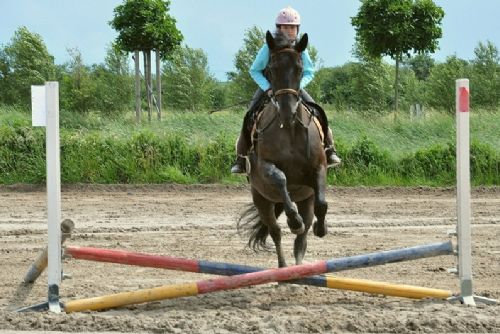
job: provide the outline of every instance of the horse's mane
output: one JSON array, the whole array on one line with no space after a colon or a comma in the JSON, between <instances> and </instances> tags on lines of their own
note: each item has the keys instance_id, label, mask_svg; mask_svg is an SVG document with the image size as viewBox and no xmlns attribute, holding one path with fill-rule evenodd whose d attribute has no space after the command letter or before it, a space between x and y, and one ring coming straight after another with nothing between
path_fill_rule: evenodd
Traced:
<instances>
[{"instance_id":1,"label":"horse's mane","mask_svg":"<svg viewBox=\"0 0 500 334\"><path fill-rule=\"evenodd\" d=\"M277 30L274 34L274 40L276 47L277 51L278 50L286 48L290 48L293 47L293 41L290 41L287 35L283 32L279 30Z\"/></svg>"}]
</instances>

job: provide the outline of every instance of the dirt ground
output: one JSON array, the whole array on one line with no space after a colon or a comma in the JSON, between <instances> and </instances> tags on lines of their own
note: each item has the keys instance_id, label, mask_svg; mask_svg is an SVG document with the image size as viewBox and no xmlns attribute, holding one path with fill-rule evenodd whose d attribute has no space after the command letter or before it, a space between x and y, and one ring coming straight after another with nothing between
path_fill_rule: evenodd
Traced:
<instances>
[{"instance_id":1,"label":"dirt ground","mask_svg":"<svg viewBox=\"0 0 500 334\"><path fill-rule=\"evenodd\" d=\"M15 308L47 301L47 277L45 273L30 287L19 285L29 266L46 244L46 196L44 188L25 186L2 186L0 192L0 330L15 331L192 333L249 333L408 332L500 332L500 307L482 304L472 307L440 300L414 300L356 292L304 286L270 284L197 296L159 301L102 311L61 314L45 312L16 313ZM196 259L235 263L264 267L274 267L278 264L274 252L254 252L246 248L246 237L236 234L236 219L250 200L249 187L215 185L107 186L78 185L62 187L62 218L70 218L76 223L76 230L67 244L125 250ZM417 188L335 188L328 189L327 199L329 203L327 218L329 234L321 240L309 232L309 244L305 262L310 262L365 253L433 243L448 240L447 231L453 229L456 223L455 189ZM72 278L63 280L60 293L63 301L160 286L173 283L190 282L214 277L210 275L65 259L62 270ZM477 295L500 299L500 188L479 188L472 193L474 291ZM458 278L447 270L457 265L453 255L430 258L335 273L336 276L365 279L459 291ZM292 236L286 228L286 221L280 217L288 263L292 264Z\"/></svg>"}]
</instances>

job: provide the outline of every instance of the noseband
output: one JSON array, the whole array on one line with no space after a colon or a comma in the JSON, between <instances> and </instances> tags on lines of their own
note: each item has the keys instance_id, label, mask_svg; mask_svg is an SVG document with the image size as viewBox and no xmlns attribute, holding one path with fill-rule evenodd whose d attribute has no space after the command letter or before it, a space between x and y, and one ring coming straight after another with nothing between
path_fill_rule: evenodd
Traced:
<instances>
[{"instance_id":1,"label":"noseband","mask_svg":"<svg viewBox=\"0 0 500 334\"><path fill-rule=\"evenodd\" d=\"M296 96L298 99L299 95L299 94L297 90L289 88L283 88L285 89L281 89L275 92L274 91L274 96L277 96L285 94L292 94Z\"/></svg>"}]
</instances>

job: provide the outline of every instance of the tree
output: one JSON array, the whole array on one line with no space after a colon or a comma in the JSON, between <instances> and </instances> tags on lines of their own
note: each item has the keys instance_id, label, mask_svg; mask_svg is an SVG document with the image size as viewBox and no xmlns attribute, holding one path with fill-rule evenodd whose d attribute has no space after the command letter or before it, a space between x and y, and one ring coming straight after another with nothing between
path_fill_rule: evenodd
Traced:
<instances>
[{"instance_id":1,"label":"tree","mask_svg":"<svg viewBox=\"0 0 500 334\"><path fill-rule=\"evenodd\" d=\"M116 39L116 44L123 50L129 52L142 51L145 69L144 73L146 85L148 101L148 119L151 120L151 99L152 87L151 64L151 50L157 50L157 62L159 62L159 57L163 60L167 59L178 45L179 46L183 38L181 32L176 28L175 19L168 14L170 4L170 0L124 0L123 4L116 7L114 11L115 14L113 19L110 23L113 28L118 31L118 35ZM161 87L158 87L158 96L161 96ZM157 77L161 76L157 65ZM138 72L135 78L139 77ZM134 60L138 62L139 58ZM160 119L160 112L158 116Z\"/></svg>"},{"instance_id":2,"label":"tree","mask_svg":"<svg viewBox=\"0 0 500 334\"><path fill-rule=\"evenodd\" d=\"M180 109L189 110L198 110L210 105L210 94L214 84L215 80L209 72L207 55L200 49L195 49L185 46L176 50L165 64L163 68L163 77L167 87L168 87L166 95L173 106Z\"/></svg>"},{"instance_id":3,"label":"tree","mask_svg":"<svg viewBox=\"0 0 500 334\"><path fill-rule=\"evenodd\" d=\"M61 92L60 103L62 109L75 112L86 113L95 108L95 104L96 82L91 79L91 69L85 65L80 50L76 47L67 49L70 59L64 66L61 72L59 80L61 83L60 88Z\"/></svg>"},{"instance_id":4,"label":"tree","mask_svg":"<svg viewBox=\"0 0 500 334\"><path fill-rule=\"evenodd\" d=\"M418 80L425 80L429 77L431 70L435 63L434 59L430 55L426 53L417 54L404 60L404 65L405 65L412 69L415 75Z\"/></svg>"},{"instance_id":5,"label":"tree","mask_svg":"<svg viewBox=\"0 0 500 334\"><path fill-rule=\"evenodd\" d=\"M95 108L108 115L118 114L131 106L133 99L133 88L132 90L133 81L128 63L127 54L121 50L115 45L111 45L107 50L104 64L93 66L91 75L93 80L96 84L95 101Z\"/></svg>"},{"instance_id":6,"label":"tree","mask_svg":"<svg viewBox=\"0 0 500 334\"><path fill-rule=\"evenodd\" d=\"M59 79L61 83L61 94L60 101L62 109L74 112L85 113L99 110L102 114L109 115L117 114L130 106L132 99L132 82L126 56L122 51L111 45L107 50L104 64L88 66L85 65L79 48L67 49L71 59L60 68Z\"/></svg>"},{"instance_id":7,"label":"tree","mask_svg":"<svg viewBox=\"0 0 500 334\"><path fill-rule=\"evenodd\" d=\"M440 25L445 12L431 0L361 0L362 2L357 16L351 18L351 22L356 31L356 41L360 48L361 53L371 58L378 58L382 56L388 56L395 60L394 98L396 111L398 110L399 66L404 54L410 56L410 52L419 53L429 52L433 53L438 45L437 40L443 35Z\"/></svg>"},{"instance_id":8,"label":"tree","mask_svg":"<svg viewBox=\"0 0 500 334\"><path fill-rule=\"evenodd\" d=\"M500 105L500 56L497 47L489 41L485 43L479 42L478 46L474 49L475 57L471 62L472 66L471 81L471 87L473 91L472 97L472 101L476 106L480 106L492 110L496 110Z\"/></svg>"},{"instance_id":9,"label":"tree","mask_svg":"<svg viewBox=\"0 0 500 334\"><path fill-rule=\"evenodd\" d=\"M23 26L16 30L10 44L6 46L0 54L0 95L0 101L6 104L17 104L25 106L29 106L31 102L31 85L38 85L51 80L55 80L55 72L54 57L50 55L43 41L42 37L38 34L30 32L27 28Z\"/></svg>"},{"instance_id":10,"label":"tree","mask_svg":"<svg viewBox=\"0 0 500 334\"><path fill-rule=\"evenodd\" d=\"M117 75L121 75L128 76L131 74L128 61L127 52L123 51L116 43L112 43L107 49L105 59L105 67L109 72Z\"/></svg>"},{"instance_id":11,"label":"tree","mask_svg":"<svg viewBox=\"0 0 500 334\"><path fill-rule=\"evenodd\" d=\"M387 109L391 101L390 87L391 67L380 59L379 59L354 64L351 69L352 79L351 83L352 99L350 105L354 108L363 111L372 111L381 112Z\"/></svg>"},{"instance_id":12,"label":"tree","mask_svg":"<svg viewBox=\"0 0 500 334\"><path fill-rule=\"evenodd\" d=\"M451 56L447 58L445 63L437 64L432 68L431 73L427 81L426 87L426 99L430 106L453 113L455 109L455 80L459 78L464 78L468 77L470 70L468 62L455 56Z\"/></svg>"},{"instance_id":13,"label":"tree","mask_svg":"<svg viewBox=\"0 0 500 334\"><path fill-rule=\"evenodd\" d=\"M322 103L327 103L341 109L352 106L352 95L353 95L351 83L353 78L352 73L353 63L348 63L341 66L331 68L331 67L321 69L316 72L314 80L314 84L319 87L319 93L317 97L317 100Z\"/></svg>"},{"instance_id":14,"label":"tree","mask_svg":"<svg viewBox=\"0 0 500 334\"><path fill-rule=\"evenodd\" d=\"M249 74L249 70L259 50L265 42L265 33L260 29L256 25L245 31L245 35L243 41L243 45L236 54L234 60L235 71L228 72L227 75L233 89L231 89L231 97L234 103L242 101L249 101L258 87Z\"/></svg>"}]
</instances>

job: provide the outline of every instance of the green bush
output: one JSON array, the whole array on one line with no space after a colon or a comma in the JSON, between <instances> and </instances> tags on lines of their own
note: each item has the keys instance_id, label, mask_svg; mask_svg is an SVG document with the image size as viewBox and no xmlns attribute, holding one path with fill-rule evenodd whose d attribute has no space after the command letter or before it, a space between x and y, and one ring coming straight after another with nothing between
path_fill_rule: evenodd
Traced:
<instances>
[{"instance_id":1,"label":"green bush","mask_svg":"<svg viewBox=\"0 0 500 334\"><path fill-rule=\"evenodd\" d=\"M199 180L204 183L213 183L220 182L224 177L228 175L228 171L234 157L234 142L221 133L203 149L199 164Z\"/></svg>"},{"instance_id":2,"label":"green bush","mask_svg":"<svg viewBox=\"0 0 500 334\"><path fill-rule=\"evenodd\" d=\"M337 143L337 150L343 161L342 167L334 170L330 172L329 182L334 184L355 185L364 185L387 184L392 176L394 163L388 152L379 148L369 139L365 135L350 148L345 147L341 142Z\"/></svg>"},{"instance_id":3,"label":"green bush","mask_svg":"<svg viewBox=\"0 0 500 334\"><path fill-rule=\"evenodd\" d=\"M28 127L16 127L2 126L0 129L0 183L6 184L17 183L39 183L45 180L46 171L45 152L45 133L38 128Z\"/></svg>"},{"instance_id":4,"label":"green bush","mask_svg":"<svg viewBox=\"0 0 500 334\"><path fill-rule=\"evenodd\" d=\"M138 125L128 119L116 121L90 114L86 117L61 112L64 125L60 129L62 183L238 183L247 182L245 177L231 175L228 170L234 158L234 144L241 122L242 114L231 112L222 112L211 115L188 113L167 113L164 122ZM328 184L355 186L396 185L413 186L417 185L448 186L455 184L456 171L455 148L452 117L446 116L412 122L403 119L388 122L381 118L363 119L348 113L329 118L334 121L337 150L343 161L342 167L328 170ZM45 148L45 129L30 126L28 113L4 108L0 113L0 184L27 183L44 183L46 175ZM497 146L498 140L497 115L476 113L471 121L471 177L474 185L500 185L500 157Z\"/></svg>"},{"instance_id":5,"label":"green bush","mask_svg":"<svg viewBox=\"0 0 500 334\"><path fill-rule=\"evenodd\" d=\"M452 184L455 177L455 150L454 145L450 144L446 146L436 145L420 150L401 159L399 167L400 167L400 174L407 179L412 179L423 180L437 184L443 184L448 185Z\"/></svg>"},{"instance_id":6,"label":"green bush","mask_svg":"<svg viewBox=\"0 0 500 334\"><path fill-rule=\"evenodd\" d=\"M494 150L491 146L473 141L471 144L470 152L471 170L471 178L474 185L487 185L491 184L500 185L500 154Z\"/></svg>"}]
</instances>

